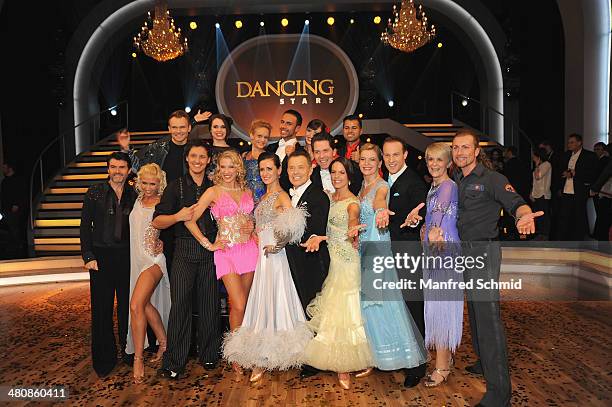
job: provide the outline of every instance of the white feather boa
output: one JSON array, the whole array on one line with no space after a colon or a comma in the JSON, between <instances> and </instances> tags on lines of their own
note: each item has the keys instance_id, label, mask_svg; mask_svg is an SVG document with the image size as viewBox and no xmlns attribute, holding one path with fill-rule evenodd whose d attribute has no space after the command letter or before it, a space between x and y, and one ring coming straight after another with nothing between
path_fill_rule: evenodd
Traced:
<instances>
[{"instance_id":1,"label":"white feather boa","mask_svg":"<svg viewBox=\"0 0 612 407\"><path fill-rule=\"evenodd\" d=\"M275 236L278 242L299 243L305 231L306 223L306 217L310 216L304 206L295 208L291 207L281 211L275 219L273 223L274 236Z\"/></svg>"}]
</instances>

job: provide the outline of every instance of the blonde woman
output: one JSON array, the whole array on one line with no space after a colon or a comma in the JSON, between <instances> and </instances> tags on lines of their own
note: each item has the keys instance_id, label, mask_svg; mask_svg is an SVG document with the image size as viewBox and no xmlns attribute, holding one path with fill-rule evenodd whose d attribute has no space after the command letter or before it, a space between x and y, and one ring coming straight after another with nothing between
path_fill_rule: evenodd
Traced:
<instances>
[{"instance_id":1,"label":"blonde woman","mask_svg":"<svg viewBox=\"0 0 612 407\"><path fill-rule=\"evenodd\" d=\"M130 287L130 320L126 348L126 353L134 354L133 377L136 384L142 383L144 379L144 370L143 349L148 346L146 335L147 324L151 327L159 343L158 354L150 361L159 361L166 349L166 331L170 307L170 287L162 244L159 238L159 230L155 229L151 223L154 210L166 185L166 179L165 172L156 164L145 164L138 172L136 187L139 195L129 216L130 226L130 256L131 264Z\"/></svg>"},{"instance_id":2,"label":"blonde woman","mask_svg":"<svg viewBox=\"0 0 612 407\"><path fill-rule=\"evenodd\" d=\"M222 280L229 296L230 308L229 323L232 331L240 327L243 319L247 300L257 262L258 249L254 239L252 215L254 207L253 195L246 185L244 164L239 154L233 150L228 150L218 154L218 163L213 176L214 186L206 190L199 200L194 210L194 215L191 221L186 221L185 225L200 244L206 249L214 252L214 260L217 278ZM209 206L218 226L218 234L213 244L202 234L196 223ZM240 366L234 362L234 370L238 373L242 373Z\"/></svg>"},{"instance_id":3,"label":"blonde woman","mask_svg":"<svg viewBox=\"0 0 612 407\"><path fill-rule=\"evenodd\" d=\"M266 192L266 187L262 180L259 172L258 159L260 155L264 152L270 137L272 127L269 122L262 120L254 120L251 124L249 132L252 147L250 151L244 153L243 155L246 174L247 187L253 192L255 204L259 203L262 197Z\"/></svg>"}]
</instances>

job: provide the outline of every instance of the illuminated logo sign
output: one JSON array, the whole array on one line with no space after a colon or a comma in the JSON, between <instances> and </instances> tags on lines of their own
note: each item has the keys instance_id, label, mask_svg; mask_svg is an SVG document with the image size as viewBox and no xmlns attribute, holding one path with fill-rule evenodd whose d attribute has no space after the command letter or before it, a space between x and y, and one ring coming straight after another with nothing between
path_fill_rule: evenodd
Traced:
<instances>
[{"instance_id":1,"label":"illuminated logo sign","mask_svg":"<svg viewBox=\"0 0 612 407\"><path fill-rule=\"evenodd\" d=\"M356 72L348 57L338 46L326 39L313 35L290 35L258 36L243 43L233 50L223 63L217 76L216 89L217 104L221 112L232 117L234 121L235 128L241 136L246 136L252 119L261 119L269 121L273 127L272 136L278 136L280 119L285 110L294 109L300 112L304 118L300 134L304 134L306 123L315 118L321 119L332 129L340 129L343 117L353 113L357 104L359 91Z\"/></svg>"}]
</instances>

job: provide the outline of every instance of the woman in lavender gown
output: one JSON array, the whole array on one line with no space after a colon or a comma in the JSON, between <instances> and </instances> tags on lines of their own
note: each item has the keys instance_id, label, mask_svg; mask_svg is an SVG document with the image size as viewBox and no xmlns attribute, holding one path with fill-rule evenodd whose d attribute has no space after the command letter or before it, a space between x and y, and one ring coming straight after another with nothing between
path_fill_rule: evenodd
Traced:
<instances>
[{"instance_id":1,"label":"woman in lavender gown","mask_svg":"<svg viewBox=\"0 0 612 407\"><path fill-rule=\"evenodd\" d=\"M457 185L448 177L448 169L452 161L450 147L442 143L434 143L427 147L425 154L427 167L433 181L427 196L427 209L424 226L420 229L425 255L448 256L456 256L460 254L459 237L457 228L458 192ZM451 372L452 356L460 343L463 323L463 291L459 289L430 289L426 286L423 291L424 299L425 333L425 343L428 348L436 350L435 368L424 383L429 387L435 387L445 382ZM423 280L437 283L451 281L462 281L463 277L453 269L423 268ZM410 212L407 221L414 224L419 218L409 219L419 210Z\"/></svg>"}]
</instances>

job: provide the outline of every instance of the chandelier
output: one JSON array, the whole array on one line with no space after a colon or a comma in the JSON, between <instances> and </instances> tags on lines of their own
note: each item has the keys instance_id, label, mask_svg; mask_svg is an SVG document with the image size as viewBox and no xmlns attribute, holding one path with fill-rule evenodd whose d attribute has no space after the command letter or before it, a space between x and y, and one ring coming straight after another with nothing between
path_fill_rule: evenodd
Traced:
<instances>
[{"instance_id":1,"label":"chandelier","mask_svg":"<svg viewBox=\"0 0 612 407\"><path fill-rule=\"evenodd\" d=\"M162 0L156 0L153 20L149 11L148 13L148 19L143 26L140 33L134 39L134 46L138 49L142 50L146 55L160 62L168 61L183 55L188 49L187 42L187 38L182 35L180 28L176 29L173 18L170 15L166 1Z\"/></svg>"},{"instance_id":2,"label":"chandelier","mask_svg":"<svg viewBox=\"0 0 612 407\"><path fill-rule=\"evenodd\" d=\"M389 18L387 29L381 34L381 41L385 44L404 52L412 52L428 43L431 39L435 37L435 27L433 24L428 28L428 20L420 4L417 11L413 0L402 0L399 13L394 4L393 8L394 18L393 24Z\"/></svg>"}]
</instances>

